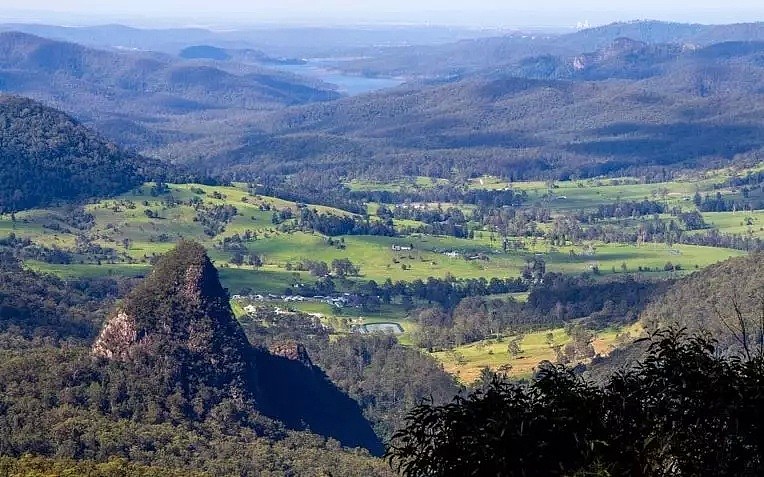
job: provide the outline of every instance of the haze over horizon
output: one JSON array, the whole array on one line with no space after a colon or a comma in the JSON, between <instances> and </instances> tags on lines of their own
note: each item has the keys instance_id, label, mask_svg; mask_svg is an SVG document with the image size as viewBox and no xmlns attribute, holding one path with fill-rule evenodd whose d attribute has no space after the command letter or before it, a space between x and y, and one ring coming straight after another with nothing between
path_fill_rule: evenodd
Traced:
<instances>
[{"instance_id":1,"label":"haze over horizon","mask_svg":"<svg viewBox=\"0 0 764 477\"><path fill-rule=\"evenodd\" d=\"M245 2L241 0L221 0L213 4L200 0L136 0L132 2L105 3L92 0L71 0L64 6L53 0L4 0L5 9L0 15L0 22L34 22L75 25L79 26L110 22L141 26L186 26L193 25L222 27L265 24L360 25L380 24L443 25L488 28L571 28L581 24L600 25L614 22L643 19L714 24L764 21L764 6L761 2L750 0L723 2L716 0L702 0L695 3L691 9L655 0L617 5L597 0L578 1L574 5L558 0L541 0L532 5L512 5L496 0L477 0L469 3L461 1L441 2L425 0L413 4L402 0L354 2L343 0L325 0L317 3L304 0L287 0L271 6L265 2Z\"/></svg>"}]
</instances>

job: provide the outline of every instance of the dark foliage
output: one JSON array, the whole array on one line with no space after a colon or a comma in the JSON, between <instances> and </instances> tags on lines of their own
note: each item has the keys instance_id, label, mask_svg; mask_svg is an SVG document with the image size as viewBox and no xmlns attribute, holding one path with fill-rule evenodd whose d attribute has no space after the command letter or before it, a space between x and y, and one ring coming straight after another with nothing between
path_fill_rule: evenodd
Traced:
<instances>
[{"instance_id":1,"label":"dark foliage","mask_svg":"<svg viewBox=\"0 0 764 477\"><path fill-rule=\"evenodd\" d=\"M700 336L688 338L679 330L654 334L654 341L643 361L631 369L615 374L600 388L567 369L546 364L530 384L513 384L496 379L485 388L445 406L421 405L410 413L406 427L397 433L388 455L393 466L406 476L502 475L507 476L593 475L622 475L645 476L684 475L755 476L764 472L762 430L764 423L764 361L761 356L748 360L718 354L713 341Z\"/></svg>"},{"instance_id":2,"label":"dark foliage","mask_svg":"<svg viewBox=\"0 0 764 477\"><path fill-rule=\"evenodd\" d=\"M595 280L590 276L574 277L551 273L545 275L543 284L534 288L528 297L527 308L541 316L556 316L559 321L585 317L590 317L593 324L602 326L616 322L632 323L647 305L664 293L671 282L661 281L637 280L634 276L605 280Z\"/></svg>"},{"instance_id":3,"label":"dark foliage","mask_svg":"<svg viewBox=\"0 0 764 477\"><path fill-rule=\"evenodd\" d=\"M308 208L301 208L298 220L298 226L304 229L313 230L327 236L356 235L397 236L397 234L391 222L372 221L349 215L341 216L330 214L321 214Z\"/></svg>"}]
</instances>

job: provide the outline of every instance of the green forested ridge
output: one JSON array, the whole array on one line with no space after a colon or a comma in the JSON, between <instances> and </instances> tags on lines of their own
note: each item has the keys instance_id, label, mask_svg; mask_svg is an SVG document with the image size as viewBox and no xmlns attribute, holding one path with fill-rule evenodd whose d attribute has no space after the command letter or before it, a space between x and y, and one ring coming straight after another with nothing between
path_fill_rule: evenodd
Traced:
<instances>
[{"instance_id":1,"label":"green forested ridge","mask_svg":"<svg viewBox=\"0 0 764 477\"><path fill-rule=\"evenodd\" d=\"M2 351L0 362L0 410L0 454L17 457L27 453L64 459L92 459L100 462L119 456L137 464L204 471L212 475L282 475L291 472L297 475L309 475L313 472L330 471L338 475L387 475L384 464L373 459L364 451L343 451L338 442L308 433L288 431L273 421L247 413L237 401L221 400L202 421L190 417L204 405L201 401L211 397L203 394L195 401L186 401L184 389L164 386L167 377L147 373L156 369L146 365L104 367L93 363L86 348L70 347L66 349L38 346L33 349Z\"/></svg>"},{"instance_id":2,"label":"green forested ridge","mask_svg":"<svg viewBox=\"0 0 764 477\"><path fill-rule=\"evenodd\" d=\"M5 213L68 201L79 201L93 197L115 195L135 187L150 177L161 177L157 174L163 167L154 160L148 159L129 153L109 142L63 113L27 99L2 95L0 99L0 212Z\"/></svg>"}]
</instances>

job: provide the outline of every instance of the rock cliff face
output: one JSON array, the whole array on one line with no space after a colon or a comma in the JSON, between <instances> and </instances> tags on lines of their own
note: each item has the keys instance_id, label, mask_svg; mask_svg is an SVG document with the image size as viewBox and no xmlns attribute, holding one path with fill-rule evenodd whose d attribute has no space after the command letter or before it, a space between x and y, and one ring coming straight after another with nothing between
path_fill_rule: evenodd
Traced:
<instances>
[{"instance_id":1,"label":"rock cliff face","mask_svg":"<svg viewBox=\"0 0 764 477\"><path fill-rule=\"evenodd\" d=\"M93 347L92 351L95 356L124 361L129 360L137 349L139 341L138 336L138 332L135 320L124 312L120 310L106 324Z\"/></svg>"},{"instance_id":2,"label":"rock cliff face","mask_svg":"<svg viewBox=\"0 0 764 477\"><path fill-rule=\"evenodd\" d=\"M219 282L217 271L207 256L203 247L195 243L182 242L159 261L149 277L136 287L107 321L92 348L92 354L97 358L129 366L138 362L142 373L154 373L166 380L156 386L185 389L190 401L209 400L212 395L216 401L204 405L211 410L220 399L233 399L248 409L280 421L294 429L309 429L313 432L335 438L348 447L362 446L377 454L382 452L382 446L355 402L335 387L321 370L313 365L304 346L292 340L272 345L270 350L253 348L233 314L226 291Z\"/></svg>"}]
</instances>

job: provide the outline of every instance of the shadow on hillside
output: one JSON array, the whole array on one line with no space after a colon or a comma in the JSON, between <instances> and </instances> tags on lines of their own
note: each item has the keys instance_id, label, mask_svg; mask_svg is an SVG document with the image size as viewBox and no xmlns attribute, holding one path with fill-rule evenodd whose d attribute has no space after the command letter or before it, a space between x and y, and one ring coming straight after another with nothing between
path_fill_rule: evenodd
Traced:
<instances>
[{"instance_id":1,"label":"shadow on hillside","mask_svg":"<svg viewBox=\"0 0 764 477\"><path fill-rule=\"evenodd\" d=\"M654 164L671 164L708 156L718 156L730 158L737 154L760 148L764 143L764 128L744 124L721 125L690 123L678 123L666 125L652 125L633 123L620 123L594 130L595 140L568 145L567 150L582 154L614 157L642 157Z\"/></svg>"},{"instance_id":2,"label":"shadow on hillside","mask_svg":"<svg viewBox=\"0 0 764 477\"><path fill-rule=\"evenodd\" d=\"M300 362L273 355L263 350L255 350L261 389L274 413L271 417L283 422L287 427L297 430L308 430L314 433L335 439L347 447L362 447L367 449L374 455L381 456L384 452L384 447L355 401L338 389L318 367L305 365Z\"/></svg>"}]
</instances>

